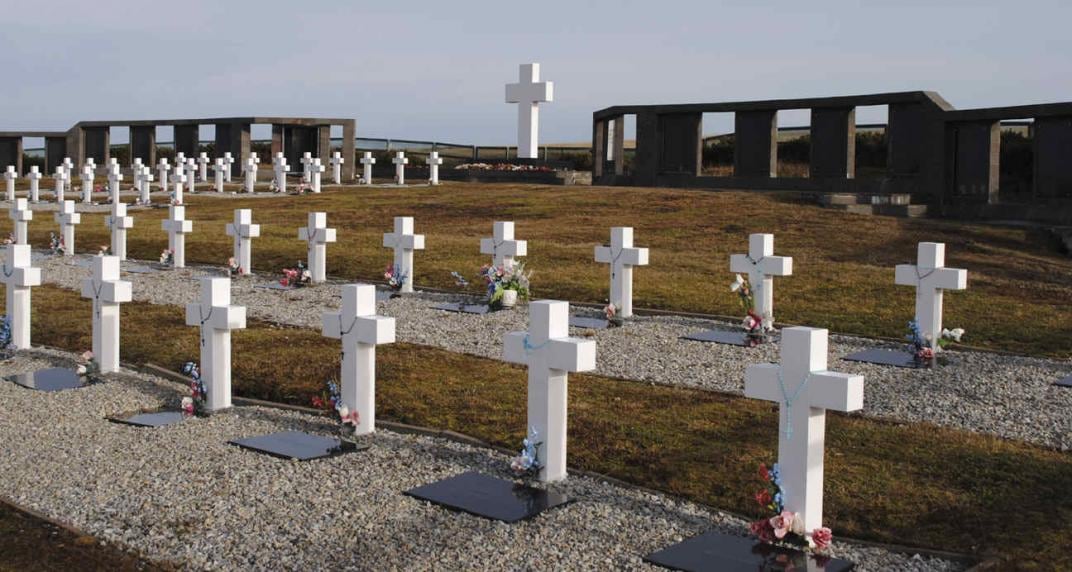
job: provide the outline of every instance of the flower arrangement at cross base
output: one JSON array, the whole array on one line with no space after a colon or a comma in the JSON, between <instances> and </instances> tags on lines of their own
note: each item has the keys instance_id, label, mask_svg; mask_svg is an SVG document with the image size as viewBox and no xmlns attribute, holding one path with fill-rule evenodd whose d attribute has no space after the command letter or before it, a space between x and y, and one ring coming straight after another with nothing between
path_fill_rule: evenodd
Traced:
<instances>
[{"instance_id":1,"label":"flower arrangement at cross base","mask_svg":"<svg viewBox=\"0 0 1072 572\"><path fill-rule=\"evenodd\" d=\"M767 543L787 545L793 548L809 550L818 553L826 551L832 543L832 533L829 528L819 527L810 532L805 531L799 515L785 509L785 494L782 488L778 463L769 468L764 463L759 465L759 475L764 484L763 488L753 496L762 509L774 512L774 516L758 520L750 524L750 532L760 540Z\"/></svg>"},{"instance_id":2,"label":"flower arrangement at cross base","mask_svg":"<svg viewBox=\"0 0 1072 572\"><path fill-rule=\"evenodd\" d=\"M455 170L503 171L520 172L553 172L553 169L545 165L533 165L502 163L464 163L454 167Z\"/></svg>"},{"instance_id":3,"label":"flower arrangement at cross base","mask_svg":"<svg viewBox=\"0 0 1072 572\"><path fill-rule=\"evenodd\" d=\"M737 274L735 279L730 286L731 292L737 293L740 304L746 313L742 323L751 348L767 341L774 330L773 320L770 315L760 316L755 309L755 300L754 293L748 279L744 278L741 274Z\"/></svg>"},{"instance_id":4,"label":"flower arrangement at cross base","mask_svg":"<svg viewBox=\"0 0 1072 572\"><path fill-rule=\"evenodd\" d=\"M407 279L407 274L401 271L398 265L388 265L385 270L384 277L388 282L390 289L396 292L400 291L403 287Z\"/></svg>"},{"instance_id":5,"label":"flower arrangement at cross base","mask_svg":"<svg viewBox=\"0 0 1072 572\"><path fill-rule=\"evenodd\" d=\"M624 319L620 314L620 308L616 305L612 303L608 303L603 310L606 319L610 327L620 327L624 325Z\"/></svg>"},{"instance_id":6,"label":"flower arrangement at cross base","mask_svg":"<svg viewBox=\"0 0 1072 572\"><path fill-rule=\"evenodd\" d=\"M311 186L303 182L295 186L293 191L292 191L287 194L296 195L303 195L311 192Z\"/></svg>"},{"instance_id":7,"label":"flower arrangement at cross base","mask_svg":"<svg viewBox=\"0 0 1072 572\"><path fill-rule=\"evenodd\" d=\"M230 257L227 262L228 274L229 277L239 277L248 275L248 271L240 266L240 265L234 257Z\"/></svg>"},{"instance_id":8,"label":"flower arrangement at cross base","mask_svg":"<svg viewBox=\"0 0 1072 572\"><path fill-rule=\"evenodd\" d=\"M530 284L531 272L526 272L525 262L516 262L509 265L498 266L484 265L480 270L479 275L485 282L487 289L488 303L489 307L496 310L506 307L512 307L517 300L527 300L530 295Z\"/></svg>"},{"instance_id":9,"label":"flower arrangement at cross base","mask_svg":"<svg viewBox=\"0 0 1072 572\"><path fill-rule=\"evenodd\" d=\"M510 464L511 469L517 477L524 478L535 478L543 467L538 455L539 448L543 443L539 439L538 433L535 429L530 427L527 437L522 442L522 448L518 456L512 458Z\"/></svg>"},{"instance_id":10,"label":"flower arrangement at cross base","mask_svg":"<svg viewBox=\"0 0 1072 572\"><path fill-rule=\"evenodd\" d=\"M50 236L49 247L52 255L64 255L66 252L64 239L60 235L50 232Z\"/></svg>"},{"instance_id":11,"label":"flower arrangement at cross base","mask_svg":"<svg viewBox=\"0 0 1072 572\"><path fill-rule=\"evenodd\" d=\"M207 392L200 374L197 362L190 361L185 363L181 369L182 374L190 377L190 396L183 398L181 404L182 413L186 416L203 416L207 414Z\"/></svg>"},{"instance_id":12,"label":"flower arrangement at cross base","mask_svg":"<svg viewBox=\"0 0 1072 572\"><path fill-rule=\"evenodd\" d=\"M172 193L169 193L169 204L172 206L182 206L182 203L183 204L181 200L177 200L174 192L170 192Z\"/></svg>"},{"instance_id":13,"label":"flower arrangement at cross base","mask_svg":"<svg viewBox=\"0 0 1072 572\"><path fill-rule=\"evenodd\" d=\"M14 232L11 232L4 240L4 244L7 245L11 244L15 244L17 240L17 238Z\"/></svg>"},{"instance_id":14,"label":"flower arrangement at cross base","mask_svg":"<svg viewBox=\"0 0 1072 572\"><path fill-rule=\"evenodd\" d=\"M312 406L322 410L337 421L340 425L340 432L344 439L353 440L356 429L360 424L360 413L356 410L350 410L342 401L338 385L334 380L327 380L325 390L318 396L312 397Z\"/></svg>"},{"instance_id":15,"label":"flower arrangement at cross base","mask_svg":"<svg viewBox=\"0 0 1072 572\"><path fill-rule=\"evenodd\" d=\"M95 360L94 352L90 351L86 351L79 357L79 364L76 369L76 373L85 380L86 384L91 384L100 383L104 381L101 375L100 363Z\"/></svg>"},{"instance_id":16,"label":"flower arrangement at cross base","mask_svg":"<svg viewBox=\"0 0 1072 572\"><path fill-rule=\"evenodd\" d=\"M15 349L12 341L11 322L10 318L6 315L0 316L0 356L5 359L14 353Z\"/></svg>"},{"instance_id":17,"label":"flower arrangement at cross base","mask_svg":"<svg viewBox=\"0 0 1072 572\"><path fill-rule=\"evenodd\" d=\"M302 287L311 284L311 274L302 262L298 261L295 267L291 268L283 268L283 277L280 281L281 285L287 287Z\"/></svg>"},{"instance_id":18,"label":"flower arrangement at cross base","mask_svg":"<svg viewBox=\"0 0 1072 572\"><path fill-rule=\"evenodd\" d=\"M912 320L907 324L908 332L905 337L909 341L914 358L918 361L927 361L934 360L940 351L951 344L960 342L965 332L963 328L944 329L936 341L930 333L923 333L917 320Z\"/></svg>"},{"instance_id":19,"label":"flower arrangement at cross base","mask_svg":"<svg viewBox=\"0 0 1072 572\"><path fill-rule=\"evenodd\" d=\"M110 245L101 245L97 255L100 256L108 256L112 254Z\"/></svg>"},{"instance_id":20,"label":"flower arrangement at cross base","mask_svg":"<svg viewBox=\"0 0 1072 572\"><path fill-rule=\"evenodd\" d=\"M166 249L162 251L159 260L160 264L165 265L171 265L174 260L174 250L170 249Z\"/></svg>"}]
</instances>

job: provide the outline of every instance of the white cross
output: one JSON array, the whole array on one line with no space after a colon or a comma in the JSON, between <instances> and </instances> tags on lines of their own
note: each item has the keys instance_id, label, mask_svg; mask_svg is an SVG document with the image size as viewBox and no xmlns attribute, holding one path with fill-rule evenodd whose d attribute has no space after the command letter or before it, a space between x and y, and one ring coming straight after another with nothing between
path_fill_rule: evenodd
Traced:
<instances>
[{"instance_id":1,"label":"white cross","mask_svg":"<svg viewBox=\"0 0 1072 572\"><path fill-rule=\"evenodd\" d=\"M325 212L313 212L308 214L308 225L299 229L299 239L307 242L308 248L308 266L312 283L323 283L326 279L326 244L336 242L336 229L327 227Z\"/></svg>"},{"instance_id":2,"label":"white cross","mask_svg":"<svg viewBox=\"0 0 1072 572\"><path fill-rule=\"evenodd\" d=\"M34 203L39 202L39 182L43 175L39 172L39 168L36 166L32 166L30 172L25 176L30 182L30 190L29 194L30 202Z\"/></svg>"},{"instance_id":3,"label":"white cross","mask_svg":"<svg viewBox=\"0 0 1072 572\"><path fill-rule=\"evenodd\" d=\"M513 266L515 257L527 256L527 241L514 239L514 223L510 221L494 222L492 238L482 238L480 244L480 253L485 254L491 254L493 258L492 262L495 267Z\"/></svg>"},{"instance_id":4,"label":"white cross","mask_svg":"<svg viewBox=\"0 0 1072 572\"><path fill-rule=\"evenodd\" d=\"M443 159L439 157L438 152L432 151L429 155L426 161L429 167L429 181L431 185L439 185L439 165L443 164Z\"/></svg>"},{"instance_id":5,"label":"white cross","mask_svg":"<svg viewBox=\"0 0 1072 572\"><path fill-rule=\"evenodd\" d=\"M80 214L76 212L74 200L64 200L59 206L59 210L54 214L54 218L60 227L60 232L63 242L65 256L73 256L75 245L75 226L80 224Z\"/></svg>"},{"instance_id":6,"label":"white cross","mask_svg":"<svg viewBox=\"0 0 1072 572\"><path fill-rule=\"evenodd\" d=\"M126 204L118 202L113 202L111 210L111 214L105 218L105 225L111 229L111 250L113 255L118 257L122 261L126 261L126 246L127 230L133 227L133 218L127 215L127 208Z\"/></svg>"},{"instance_id":7,"label":"white cross","mask_svg":"<svg viewBox=\"0 0 1072 572\"><path fill-rule=\"evenodd\" d=\"M773 276L788 276L792 274L792 257L773 256L774 234L762 234L758 233L749 235L749 254L731 254L730 267L731 272L748 274L749 283L752 289L755 313L761 318L769 318L773 321Z\"/></svg>"},{"instance_id":8,"label":"white cross","mask_svg":"<svg viewBox=\"0 0 1072 572\"><path fill-rule=\"evenodd\" d=\"M176 169L175 173L171 175L170 180L174 186L172 202L174 204L181 205L183 202L183 193L187 177L180 171Z\"/></svg>"},{"instance_id":9,"label":"white cross","mask_svg":"<svg viewBox=\"0 0 1072 572\"><path fill-rule=\"evenodd\" d=\"M404 152L398 151L392 161L395 166L395 182L399 185L404 185L404 178L405 174L404 167L410 161L405 156Z\"/></svg>"},{"instance_id":10,"label":"white cross","mask_svg":"<svg viewBox=\"0 0 1072 572\"><path fill-rule=\"evenodd\" d=\"M323 313L322 318L322 332L324 336L342 340L342 346L340 398L347 408L358 413L360 422L354 430L358 436L375 432L375 345L395 342L395 318L376 315L376 294L374 285L360 284L343 285L341 292L342 304L339 313Z\"/></svg>"},{"instance_id":11,"label":"white cross","mask_svg":"<svg viewBox=\"0 0 1072 572\"><path fill-rule=\"evenodd\" d=\"M310 152L304 152L302 157L300 161L302 165L302 181L306 183L310 183L310 166L312 165L313 159Z\"/></svg>"},{"instance_id":12,"label":"white cross","mask_svg":"<svg viewBox=\"0 0 1072 572\"><path fill-rule=\"evenodd\" d=\"M65 157L61 163L65 170L66 176L66 191L71 191L72 189L73 167L75 166L70 157Z\"/></svg>"},{"instance_id":13,"label":"white cross","mask_svg":"<svg viewBox=\"0 0 1072 572\"><path fill-rule=\"evenodd\" d=\"M194 159L187 159L186 167L187 181L187 185L189 192L196 193L196 182L197 178L195 175L195 171L196 167Z\"/></svg>"},{"instance_id":14,"label":"white cross","mask_svg":"<svg viewBox=\"0 0 1072 572\"><path fill-rule=\"evenodd\" d=\"M252 209L235 209L234 214L234 222L227 224L225 230L227 235L234 237L233 244L233 255L240 268L239 273L252 274L251 258L252 248L252 238L260 237L260 224L252 224Z\"/></svg>"},{"instance_id":15,"label":"white cross","mask_svg":"<svg viewBox=\"0 0 1072 572\"><path fill-rule=\"evenodd\" d=\"M364 152L362 158L360 161L363 166L363 173L362 180L367 185L372 185L372 165L376 164L376 159L373 157L371 152Z\"/></svg>"},{"instance_id":16,"label":"white cross","mask_svg":"<svg viewBox=\"0 0 1072 572\"><path fill-rule=\"evenodd\" d=\"M244 164L245 186L246 193L254 193L256 184L259 161L255 153L251 153Z\"/></svg>"},{"instance_id":17,"label":"white cross","mask_svg":"<svg viewBox=\"0 0 1072 572\"><path fill-rule=\"evenodd\" d=\"M14 222L15 244L28 244L27 234L28 224L33 218L33 211L29 208L27 199L23 198L17 198L12 202L12 206L9 212L9 216Z\"/></svg>"},{"instance_id":18,"label":"white cross","mask_svg":"<svg viewBox=\"0 0 1072 572\"><path fill-rule=\"evenodd\" d=\"M273 160L273 169L275 173L277 191L284 194L286 191L286 174L289 170L289 166L287 165L285 155L281 152L277 152Z\"/></svg>"},{"instance_id":19,"label":"white cross","mask_svg":"<svg viewBox=\"0 0 1072 572\"><path fill-rule=\"evenodd\" d=\"M170 249L172 252L172 268L185 268L185 234L192 233L192 221L185 220L185 207L180 205L171 205L169 208L169 218L161 222L162 229L168 233Z\"/></svg>"},{"instance_id":20,"label":"white cross","mask_svg":"<svg viewBox=\"0 0 1072 572\"><path fill-rule=\"evenodd\" d=\"M225 152L223 158L224 163L226 167L225 176L225 181L228 183L232 182L232 166L235 162L235 158L233 157L231 152ZM252 155L254 156L257 154L253 153Z\"/></svg>"},{"instance_id":21,"label":"white cross","mask_svg":"<svg viewBox=\"0 0 1072 572\"><path fill-rule=\"evenodd\" d=\"M196 160L199 168L199 180L203 181L207 181L208 171L208 164L211 162L206 152L201 152Z\"/></svg>"},{"instance_id":22,"label":"white cross","mask_svg":"<svg viewBox=\"0 0 1072 572\"><path fill-rule=\"evenodd\" d=\"M18 174L14 166L8 165L4 174L6 185L6 201L15 201L15 184Z\"/></svg>"},{"instance_id":23,"label":"white cross","mask_svg":"<svg viewBox=\"0 0 1072 572\"><path fill-rule=\"evenodd\" d=\"M649 259L649 248L633 248L633 227L612 227L610 246L595 246L595 261L602 263L608 263L610 267L611 280L610 291L610 302L617 307L619 316L627 318L632 316L632 300L633 266L647 266Z\"/></svg>"},{"instance_id":24,"label":"white cross","mask_svg":"<svg viewBox=\"0 0 1072 572\"><path fill-rule=\"evenodd\" d=\"M2 269L2 280L6 287L6 315L10 318L11 342L15 349L29 349L31 345L31 287L41 285L41 268L31 267L31 247L27 244L7 244L6 259Z\"/></svg>"},{"instance_id":25,"label":"white cross","mask_svg":"<svg viewBox=\"0 0 1072 572\"><path fill-rule=\"evenodd\" d=\"M332 173L333 183L337 185L341 183L341 165L345 162L340 152L333 152L332 156L329 161L332 168Z\"/></svg>"},{"instance_id":26,"label":"white cross","mask_svg":"<svg viewBox=\"0 0 1072 572\"><path fill-rule=\"evenodd\" d=\"M92 340L92 350L102 373L118 371L120 366L120 304L132 301L132 282L120 280L120 260L115 256L98 256L93 257L92 266L92 278L83 279L81 294L83 298L93 299Z\"/></svg>"},{"instance_id":27,"label":"white cross","mask_svg":"<svg viewBox=\"0 0 1072 572\"><path fill-rule=\"evenodd\" d=\"M895 283L900 285L916 286L915 318L924 337L933 349L938 349L937 340L941 337L943 308L943 290L964 290L967 286L967 271L963 269L945 268L945 243L921 242L918 246L917 265L904 264L895 266Z\"/></svg>"},{"instance_id":28,"label":"white cross","mask_svg":"<svg viewBox=\"0 0 1072 572\"><path fill-rule=\"evenodd\" d=\"M511 332L504 336L503 356L506 362L528 365L528 426L537 432L537 440L543 443L537 449L539 459L543 466L539 473L539 479L544 482L556 481L567 477L567 372L580 372L594 370L596 362L596 341L568 337L569 303L562 301L543 300L530 303L530 323L528 332Z\"/></svg>"},{"instance_id":29,"label":"white cross","mask_svg":"<svg viewBox=\"0 0 1072 572\"><path fill-rule=\"evenodd\" d=\"M175 156L175 161L176 169L185 170L187 163L185 155L183 152L177 152Z\"/></svg>"},{"instance_id":30,"label":"white cross","mask_svg":"<svg viewBox=\"0 0 1072 572\"><path fill-rule=\"evenodd\" d=\"M215 189L218 194L224 192L224 184L226 176L225 171L229 170L229 166L227 166L222 158L217 158L215 161L213 166L215 182Z\"/></svg>"},{"instance_id":31,"label":"white cross","mask_svg":"<svg viewBox=\"0 0 1072 572\"><path fill-rule=\"evenodd\" d=\"M201 278L201 301L186 305L186 325L198 326L200 330L200 360L202 380L207 391L207 409L212 412L231 407L231 330L246 328L246 307L231 305L231 280L227 278Z\"/></svg>"},{"instance_id":32,"label":"white cross","mask_svg":"<svg viewBox=\"0 0 1072 572\"><path fill-rule=\"evenodd\" d=\"M118 164L110 164L108 167L107 178L109 185L109 191L113 204L119 202L120 196L120 183L123 179L123 176L120 171Z\"/></svg>"},{"instance_id":33,"label":"white cross","mask_svg":"<svg viewBox=\"0 0 1072 572\"><path fill-rule=\"evenodd\" d=\"M748 366L745 377L745 397L779 402L779 440L778 463L781 476L785 509L798 514L808 534L822 525L823 485L823 464L826 410L853 411L863 408L864 376L827 371L828 330L801 326L782 329L781 348L781 364L758 364Z\"/></svg>"},{"instance_id":34,"label":"white cross","mask_svg":"<svg viewBox=\"0 0 1072 572\"><path fill-rule=\"evenodd\" d=\"M153 177L151 168L143 165L139 173L135 175L140 181L138 191L139 189L139 202L144 205L148 205L151 201L150 194Z\"/></svg>"},{"instance_id":35,"label":"white cross","mask_svg":"<svg viewBox=\"0 0 1072 572\"><path fill-rule=\"evenodd\" d=\"M93 165L87 163L83 168L81 172L80 178L82 185L82 202L88 204L92 202L92 197L93 185L95 174L95 169Z\"/></svg>"},{"instance_id":36,"label":"white cross","mask_svg":"<svg viewBox=\"0 0 1072 572\"><path fill-rule=\"evenodd\" d=\"M131 167L132 168L132 172L137 173L143 165L143 160L139 157L135 158Z\"/></svg>"},{"instance_id":37,"label":"white cross","mask_svg":"<svg viewBox=\"0 0 1072 572\"><path fill-rule=\"evenodd\" d=\"M85 161L85 166L87 166L91 168L94 172L95 173L96 166L95 161L93 157L87 157Z\"/></svg>"},{"instance_id":38,"label":"white cross","mask_svg":"<svg viewBox=\"0 0 1072 572\"><path fill-rule=\"evenodd\" d=\"M506 88L506 103L518 103L518 157L536 159L538 150L539 102L553 102L553 82L540 82L540 65L536 63L520 65L520 83L508 84Z\"/></svg>"},{"instance_id":39,"label":"white cross","mask_svg":"<svg viewBox=\"0 0 1072 572\"><path fill-rule=\"evenodd\" d=\"M404 293L413 292L414 256L413 250L423 250L425 246L425 236L414 234L414 217L394 217L394 232L383 234L383 247L394 249L394 267L404 278L400 291Z\"/></svg>"},{"instance_id":40,"label":"white cross","mask_svg":"<svg viewBox=\"0 0 1072 572\"><path fill-rule=\"evenodd\" d=\"M64 199L64 193L67 179L66 172L63 166L59 164L56 168L53 176L55 185L54 190L55 199L57 203L62 203Z\"/></svg>"},{"instance_id":41,"label":"white cross","mask_svg":"<svg viewBox=\"0 0 1072 572\"><path fill-rule=\"evenodd\" d=\"M160 158L157 168L158 174L158 180L161 191L167 191L168 173L170 171L170 167L166 158Z\"/></svg>"},{"instance_id":42,"label":"white cross","mask_svg":"<svg viewBox=\"0 0 1072 572\"><path fill-rule=\"evenodd\" d=\"M321 177L325 170L325 166L321 164L321 160L315 157L308 167L308 171L311 182L312 190L313 193L321 193Z\"/></svg>"}]
</instances>

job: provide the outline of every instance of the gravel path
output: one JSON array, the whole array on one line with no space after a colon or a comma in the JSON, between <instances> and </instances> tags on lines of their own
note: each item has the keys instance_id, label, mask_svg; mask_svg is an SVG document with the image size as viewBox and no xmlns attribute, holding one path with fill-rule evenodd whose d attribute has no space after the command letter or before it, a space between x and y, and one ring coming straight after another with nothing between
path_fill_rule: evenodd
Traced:
<instances>
[{"instance_id":1,"label":"gravel path","mask_svg":"<svg viewBox=\"0 0 1072 572\"><path fill-rule=\"evenodd\" d=\"M711 528L744 535L747 523L733 517L665 496L626 489L587 478L572 477L558 487L579 501L512 526L442 509L400 494L405 490L472 469L504 477L508 459L500 453L444 440L381 431L368 439L369 451L304 463L279 460L226 445L227 440L281 430L301 430L330 436L333 429L318 417L248 406L158 429L138 429L106 422L104 415L176 405L183 392L179 385L124 370L102 385L50 394L32 391L0 381L0 400L6 412L0 419L0 495L56 518L98 537L192 569L384 570L389 569L650 569L640 560L645 554ZM948 561L893 553L877 548L836 542L835 555L857 562L860 570L959 570L961 565ZM20 353L14 360L0 362L0 375L74 363L72 355L40 350Z\"/></svg>"},{"instance_id":2,"label":"gravel path","mask_svg":"<svg viewBox=\"0 0 1072 572\"><path fill-rule=\"evenodd\" d=\"M865 415L905 421L930 423L1016 439L1064 450L1072 449L1072 390L1051 385L1054 381L1072 373L1072 362L964 351L948 352L953 364L931 370L912 370L842 361L840 357L867 348L904 346L847 336L831 337L829 366L838 371L865 374ZM777 344L748 348L680 340L681 335L711 328L734 329L735 325L715 321L674 317L639 317L623 328L598 331L576 330L575 335L591 335L598 341L596 373L625 379L700 388L742 394L744 370L748 364L778 361ZM450 313L432 309L436 303L462 298L443 294L423 293L380 303L380 313L397 318L397 339L500 360L502 334L527 328L527 310L523 308L482 316ZM261 288L272 281L267 276L234 280L233 303L245 306L250 317L317 329L321 326L321 313L339 306L339 283L283 292ZM180 305L193 301L199 293L192 279L214 273L222 275L222 269L202 267L133 275L135 299L161 304ZM77 290L89 270L56 257L39 260L46 281Z\"/></svg>"}]
</instances>

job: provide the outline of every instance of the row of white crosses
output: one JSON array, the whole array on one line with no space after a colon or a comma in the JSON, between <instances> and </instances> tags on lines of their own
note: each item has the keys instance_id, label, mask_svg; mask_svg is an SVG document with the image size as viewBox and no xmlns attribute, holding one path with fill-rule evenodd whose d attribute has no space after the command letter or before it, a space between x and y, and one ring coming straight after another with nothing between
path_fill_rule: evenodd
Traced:
<instances>
[{"instance_id":1,"label":"row of white crosses","mask_svg":"<svg viewBox=\"0 0 1072 572\"><path fill-rule=\"evenodd\" d=\"M443 164L443 160L436 151L431 151L425 161L429 168L429 183L433 185L439 185L439 166ZM405 185L405 165L409 164L409 160L403 151L397 151L391 161L395 166L395 183L399 185ZM371 152L364 152L360 162L363 167L361 182L367 185L372 185L372 166L377 163ZM333 162L333 167L336 171L335 179L337 185L339 182L338 167Z\"/></svg>"}]
</instances>

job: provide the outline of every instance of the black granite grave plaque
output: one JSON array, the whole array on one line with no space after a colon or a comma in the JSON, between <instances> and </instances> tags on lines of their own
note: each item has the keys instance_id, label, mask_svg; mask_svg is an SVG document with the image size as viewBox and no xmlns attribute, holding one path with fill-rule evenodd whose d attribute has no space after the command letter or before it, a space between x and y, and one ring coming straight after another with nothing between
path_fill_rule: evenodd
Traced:
<instances>
[{"instance_id":1,"label":"black granite grave plaque","mask_svg":"<svg viewBox=\"0 0 1072 572\"><path fill-rule=\"evenodd\" d=\"M121 268L123 272L138 274L145 274L152 273L158 270L149 266L141 265L125 265Z\"/></svg>"},{"instance_id":2,"label":"black granite grave plaque","mask_svg":"<svg viewBox=\"0 0 1072 572\"><path fill-rule=\"evenodd\" d=\"M73 370L62 368L50 368L33 372L16 374L5 378L27 388L42 391L59 391L83 387L85 385L82 378Z\"/></svg>"},{"instance_id":3,"label":"black granite grave plaque","mask_svg":"<svg viewBox=\"0 0 1072 572\"><path fill-rule=\"evenodd\" d=\"M388 290L382 290L376 289L376 302L383 302L389 300L397 296L395 292Z\"/></svg>"},{"instance_id":4,"label":"black granite grave plaque","mask_svg":"<svg viewBox=\"0 0 1072 572\"><path fill-rule=\"evenodd\" d=\"M283 285L278 282L268 282L270 283L257 285L254 287L260 289L279 290L295 290L296 288L288 286Z\"/></svg>"},{"instance_id":5,"label":"black granite grave plaque","mask_svg":"<svg viewBox=\"0 0 1072 572\"><path fill-rule=\"evenodd\" d=\"M457 476L409 490L404 494L455 510L486 518L512 523L531 518L546 510L569 503L571 499L560 493L552 492L475 472L467 472Z\"/></svg>"},{"instance_id":6,"label":"black granite grave plaque","mask_svg":"<svg viewBox=\"0 0 1072 572\"><path fill-rule=\"evenodd\" d=\"M482 315L490 313L490 307L486 305L478 304L450 303L433 306L436 309L451 312L474 314Z\"/></svg>"},{"instance_id":7,"label":"black granite grave plaque","mask_svg":"<svg viewBox=\"0 0 1072 572\"><path fill-rule=\"evenodd\" d=\"M181 411L161 411L159 412L151 412L122 417L109 417L108 420L116 423L140 427L160 427L181 422L185 416Z\"/></svg>"},{"instance_id":8,"label":"black granite grave plaque","mask_svg":"<svg viewBox=\"0 0 1072 572\"><path fill-rule=\"evenodd\" d=\"M709 330L687 335L682 337L682 339L694 341L706 342L746 347L754 345L743 332L738 331L716 330Z\"/></svg>"},{"instance_id":9,"label":"black granite grave plaque","mask_svg":"<svg viewBox=\"0 0 1072 572\"><path fill-rule=\"evenodd\" d=\"M1072 388L1072 376L1069 376L1054 383L1056 386Z\"/></svg>"},{"instance_id":10,"label":"black granite grave plaque","mask_svg":"<svg viewBox=\"0 0 1072 572\"><path fill-rule=\"evenodd\" d=\"M569 320L569 326L584 329L607 329L609 326L609 322L605 319L576 316L571 316Z\"/></svg>"},{"instance_id":11,"label":"black granite grave plaque","mask_svg":"<svg viewBox=\"0 0 1072 572\"><path fill-rule=\"evenodd\" d=\"M294 459L304 461L333 456L345 453L366 449L368 446L358 446L352 442L294 431L286 431L266 435L229 441L230 444L246 449L285 459Z\"/></svg>"},{"instance_id":12,"label":"black granite grave plaque","mask_svg":"<svg viewBox=\"0 0 1072 572\"><path fill-rule=\"evenodd\" d=\"M905 351L873 348L852 354L841 358L844 360L915 369L933 367L935 360L916 360L913 354Z\"/></svg>"},{"instance_id":13,"label":"black granite grave plaque","mask_svg":"<svg viewBox=\"0 0 1072 572\"><path fill-rule=\"evenodd\" d=\"M807 570L811 572L848 572L856 566L848 561L807 554L801 551L778 547L750 538L734 536L711 531L646 556L644 560L649 563L676 570L689 571L748 572L779 572L791 570Z\"/></svg>"}]
</instances>

